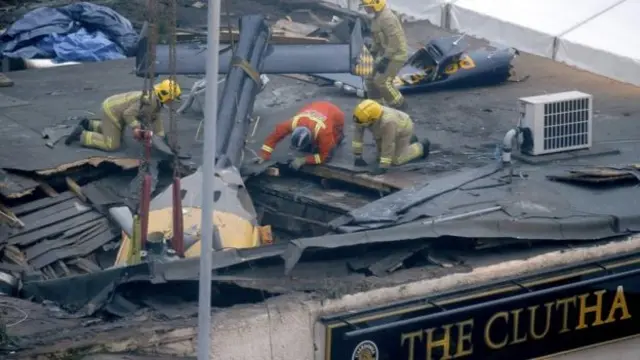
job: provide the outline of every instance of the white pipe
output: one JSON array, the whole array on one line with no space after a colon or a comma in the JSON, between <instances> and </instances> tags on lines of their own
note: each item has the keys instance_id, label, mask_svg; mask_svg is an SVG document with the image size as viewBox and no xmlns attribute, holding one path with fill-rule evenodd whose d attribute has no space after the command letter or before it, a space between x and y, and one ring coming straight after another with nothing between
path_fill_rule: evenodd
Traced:
<instances>
[{"instance_id":1,"label":"white pipe","mask_svg":"<svg viewBox=\"0 0 640 360\"><path fill-rule=\"evenodd\" d=\"M517 137L520 133L520 128L515 128L508 131L503 138L502 151L501 158L502 156L502 162L506 164L511 164L511 154L513 149L513 145Z\"/></svg>"},{"instance_id":2,"label":"white pipe","mask_svg":"<svg viewBox=\"0 0 640 360\"><path fill-rule=\"evenodd\" d=\"M208 5L209 9L207 27L207 49L206 84L212 85L206 87L205 102L205 109L203 168L201 234L201 240L199 286L199 308L198 315L197 360L209 360L211 339L211 283L212 255L214 231L213 215L214 207L214 189L216 149L216 130L218 106L218 86L213 86L217 83L219 68L219 37L221 0L210 0ZM220 244L217 240L215 250L220 250Z\"/></svg>"},{"instance_id":3,"label":"white pipe","mask_svg":"<svg viewBox=\"0 0 640 360\"><path fill-rule=\"evenodd\" d=\"M513 169L511 156L513 148L513 145L519 135L521 131L520 127L516 127L508 131L505 135L503 139L501 155L503 166L508 166L509 172L508 183L511 183L513 180Z\"/></svg>"}]
</instances>

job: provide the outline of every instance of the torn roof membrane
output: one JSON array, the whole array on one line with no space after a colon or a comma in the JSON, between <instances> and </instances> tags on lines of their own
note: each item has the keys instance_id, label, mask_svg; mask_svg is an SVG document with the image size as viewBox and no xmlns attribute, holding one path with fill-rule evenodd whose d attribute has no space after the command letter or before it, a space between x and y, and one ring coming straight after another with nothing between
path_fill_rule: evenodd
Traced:
<instances>
[{"instance_id":1,"label":"torn roof membrane","mask_svg":"<svg viewBox=\"0 0 640 360\"><path fill-rule=\"evenodd\" d=\"M291 270L306 249L327 249L385 242L404 241L450 237L481 239L566 240L572 241L605 239L640 232L640 203L636 199L640 198L640 189L637 185L616 186L602 190L549 180L547 170L537 168L523 168L517 176L510 177L508 169L496 164L491 164L479 169L469 170L434 180L423 185L399 191L367 205L333 221L332 225L340 234L293 240L284 256L287 272ZM613 181L618 181L618 172L610 173ZM582 171L588 172L590 167L585 166Z\"/></svg>"}]
</instances>

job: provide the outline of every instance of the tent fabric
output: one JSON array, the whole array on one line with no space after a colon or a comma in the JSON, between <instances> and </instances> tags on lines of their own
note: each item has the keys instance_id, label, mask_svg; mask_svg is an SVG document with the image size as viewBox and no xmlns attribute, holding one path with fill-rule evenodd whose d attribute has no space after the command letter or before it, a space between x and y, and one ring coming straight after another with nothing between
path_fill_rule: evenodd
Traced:
<instances>
[{"instance_id":1,"label":"tent fabric","mask_svg":"<svg viewBox=\"0 0 640 360\"><path fill-rule=\"evenodd\" d=\"M615 79L640 86L640 39L637 35L640 31L640 23L638 19L640 12L640 0L628 0L626 1L579 27L563 35L560 39L556 56L556 60L596 73Z\"/></svg>"},{"instance_id":2,"label":"tent fabric","mask_svg":"<svg viewBox=\"0 0 640 360\"><path fill-rule=\"evenodd\" d=\"M554 39L587 20L594 15L621 1L619 0L581 0L578 7L574 1L560 0L458 0L452 4L450 12L450 25L452 30L458 31L506 45L516 47L520 50L541 56L552 58L554 53Z\"/></svg>"},{"instance_id":3,"label":"tent fabric","mask_svg":"<svg viewBox=\"0 0 640 360\"><path fill-rule=\"evenodd\" d=\"M448 14L450 29L498 43L514 47L522 51L549 58L614 79L640 86L640 40L632 34L640 32L640 23L636 19L640 11L640 2L636 0L582 0L578 2L570 0L449 0Z\"/></svg>"},{"instance_id":4,"label":"tent fabric","mask_svg":"<svg viewBox=\"0 0 640 360\"><path fill-rule=\"evenodd\" d=\"M640 86L640 37L635 36L640 30L640 21L636 20L640 12L640 0L471 0L388 0L389 7L409 20L426 20L433 24L526 52L549 58L620 81ZM338 5L346 6L348 0L328 0ZM352 0L351 8L355 9L354 1L360 1Z\"/></svg>"}]
</instances>

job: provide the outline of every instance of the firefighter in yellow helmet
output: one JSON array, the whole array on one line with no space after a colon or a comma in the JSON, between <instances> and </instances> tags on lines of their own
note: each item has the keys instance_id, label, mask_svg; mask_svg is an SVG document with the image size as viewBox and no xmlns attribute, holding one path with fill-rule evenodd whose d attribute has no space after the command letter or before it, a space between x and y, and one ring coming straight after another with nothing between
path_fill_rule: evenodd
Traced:
<instances>
[{"instance_id":1,"label":"firefighter in yellow helmet","mask_svg":"<svg viewBox=\"0 0 640 360\"><path fill-rule=\"evenodd\" d=\"M163 121L159 114L163 106L179 98L181 94L180 86L169 78L155 85L153 93L149 96L143 96L143 91L135 91L113 95L107 98L102 104L102 115L101 120L95 120L83 119L65 141L67 145L79 140L84 147L95 148L106 151L114 151L120 148L122 137L127 126L133 128L133 137L139 140L142 134L141 129L142 122L147 118L154 134L163 137L165 136Z\"/></svg>"},{"instance_id":2,"label":"firefighter in yellow helmet","mask_svg":"<svg viewBox=\"0 0 640 360\"><path fill-rule=\"evenodd\" d=\"M371 53L374 58L374 73L365 79L368 98L379 102L385 101L386 105L399 109L406 109L406 104L403 96L394 85L393 81L407 60L408 56L408 49L406 37L400 20L386 5L387 0L361 0L365 10L372 15L371 29L373 41L371 49Z\"/></svg>"},{"instance_id":3,"label":"firefighter in yellow helmet","mask_svg":"<svg viewBox=\"0 0 640 360\"><path fill-rule=\"evenodd\" d=\"M399 110L384 106L372 100L364 100L355 107L353 114L353 118L355 125L355 129L352 144L355 160L354 165L358 167L368 166L363 157L363 141L365 128L370 130L376 143L379 165L373 172L374 176L385 173L391 165L401 165L420 158L425 158L429 155L430 143L426 138L421 143L413 133L413 122L407 114Z\"/></svg>"}]
</instances>

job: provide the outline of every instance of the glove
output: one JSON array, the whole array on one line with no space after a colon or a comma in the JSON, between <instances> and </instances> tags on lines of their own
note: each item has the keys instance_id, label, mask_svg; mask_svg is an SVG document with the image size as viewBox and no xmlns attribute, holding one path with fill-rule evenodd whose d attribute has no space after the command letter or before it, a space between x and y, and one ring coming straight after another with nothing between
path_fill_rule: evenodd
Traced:
<instances>
[{"instance_id":1,"label":"glove","mask_svg":"<svg viewBox=\"0 0 640 360\"><path fill-rule=\"evenodd\" d=\"M295 158L289 165L292 169L297 170L301 168L306 162L306 159L303 157L297 157L299 158Z\"/></svg>"},{"instance_id":2,"label":"glove","mask_svg":"<svg viewBox=\"0 0 640 360\"><path fill-rule=\"evenodd\" d=\"M138 128L134 128L133 131L133 138L138 141L141 141L143 138L143 134L144 134L142 129Z\"/></svg>"},{"instance_id":3,"label":"glove","mask_svg":"<svg viewBox=\"0 0 640 360\"><path fill-rule=\"evenodd\" d=\"M360 156L357 156L354 161L354 166L359 167L364 167L368 166L367 162Z\"/></svg>"},{"instance_id":4,"label":"glove","mask_svg":"<svg viewBox=\"0 0 640 360\"><path fill-rule=\"evenodd\" d=\"M252 162L255 164L261 164L265 162L265 159L259 156L258 156L254 158L253 157Z\"/></svg>"},{"instance_id":5,"label":"glove","mask_svg":"<svg viewBox=\"0 0 640 360\"><path fill-rule=\"evenodd\" d=\"M388 58L383 57L376 61L375 68L376 72L380 73L384 73L387 69L390 61Z\"/></svg>"},{"instance_id":6,"label":"glove","mask_svg":"<svg viewBox=\"0 0 640 360\"><path fill-rule=\"evenodd\" d=\"M388 169L378 166L371 172L371 175L381 175L386 173Z\"/></svg>"}]
</instances>

